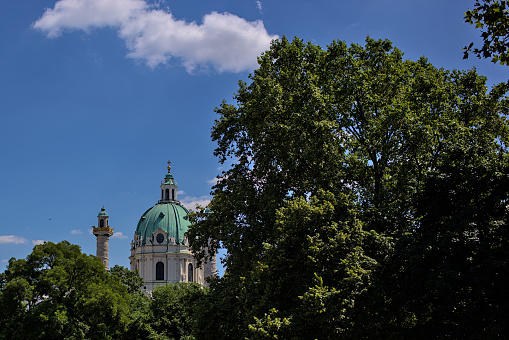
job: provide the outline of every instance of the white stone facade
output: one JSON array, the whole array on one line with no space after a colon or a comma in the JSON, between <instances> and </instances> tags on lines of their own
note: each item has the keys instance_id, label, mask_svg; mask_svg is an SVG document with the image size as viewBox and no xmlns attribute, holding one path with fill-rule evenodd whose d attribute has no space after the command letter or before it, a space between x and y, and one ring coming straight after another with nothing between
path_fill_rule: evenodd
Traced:
<instances>
[{"instance_id":1,"label":"white stone facade","mask_svg":"<svg viewBox=\"0 0 509 340\"><path fill-rule=\"evenodd\" d=\"M144 290L151 291L155 286L167 283L190 282L205 284L204 267L198 268L191 252L188 246L175 244L171 239L167 241L167 234L161 228L154 232L151 240L147 240L144 246L139 236L135 234L135 239L131 244L130 269L133 271L138 271L145 283ZM164 239L160 238L161 242L157 242L158 235L163 235Z\"/></svg>"}]
</instances>

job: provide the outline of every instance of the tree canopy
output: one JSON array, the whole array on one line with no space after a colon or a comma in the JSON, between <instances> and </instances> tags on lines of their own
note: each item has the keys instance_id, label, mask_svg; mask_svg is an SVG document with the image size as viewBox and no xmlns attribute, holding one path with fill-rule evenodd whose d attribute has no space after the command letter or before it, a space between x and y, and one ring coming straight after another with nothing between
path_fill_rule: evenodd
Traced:
<instances>
[{"instance_id":1,"label":"tree canopy","mask_svg":"<svg viewBox=\"0 0 509 340\"><path fill-rule=\"evenodd\" d=\"M35 246L32 252L24 259L11 259L6 270L0 276L0 339L123 339L150 340L194 339L196 316L200 310L201 303L208 290L197 284L190 283L170 284L157 287L152 291L150 296L140 291L143 281L137 273L117 265L107 271L99 258L82 253L79 246L64 241L56 244L49 242Z\"/></svg>"},{"instance_id":2,"label":"tree canopy","mask_svg":"<svg viewBox=\"0 0 509 340\"><path fill-rule=\"evenodd\" d=\"M469 23L482 31L481 36L483 40L483 46L473 48L474 43L470 43L470 45L464 48L464 59L468 58L470 51L480 58L492 58L491 61L503 65L509 65L509 2L505 0L476 0L473 10L468 10L465 14L465 22Z\"/></svg>"},{"instance_id":3,"label":"tree canopy","mask_svg":"<svg viewBox=\"0 0 509 340\"><path fill-rule=\"evenodd\" d=\"M98 258L81 253L80 247L64 241L59 243L46 242L33 248L33 252L24 259L10 259L7 270L2 274L0 285L0 339L107 339L114 338L123 331L128 321L127 316L129 309L129 298L126 288L114 277L110 276Z\"/></svg>"},{"instance_id":4,"label":"tree canopy","mask_svg":"<svg viewBox=\"0 0 509 340\"><path fill-rule=\"evenodd\" d=\"M438 194L446 202L453 198L448 191L432 192L434 181L454 174L457 178L443 184L462 186L459 195L470 202L470 217L460 224L461 204L440 218L451 221L458 233L474 233L482 223L471 219L483 216L485 226L501 238L484 239L483 249L495 249L493 243L506 244L504 211L496 220L480 211L490 200L504 206L506 191L483 192L478 199L475 187L484 188L473 174L484 173L487 181L496 180L496 173L506 174L508 130L505 117L508 109L505 83L488 90L485 79L473 70L462 71L437 69L424 58L414 61L404 59L403 54L387 40L373 40L368 37L364 46L335 41L325 49L299 39L274 41L270 50L263 54L249 84L240 81L234 105L224 101L216 110L219 116L212 130L212 138L217 144L215 154L223 164L232 164L218 178L209 207L214 214L196 213L188 238L199 259L207 259L202 249L212 241L212 247L223 246L227 251L225 276L212 284L208 298L215 315L208 314L203 329L209 329L209 334L225 334L225 338L261 339L362 337L365 332L397 336L415 336L420 326L430 327L429 315L410 308L424 297L411 297L395 306L403 276L402 268L409 268L414 283L419 284L419 276L411 270L418 264L401 255L419 240L429 242L437 239L420 238L421 232L434 225L430 202ZM463 302L448 294L441 276L433 275L437 295L450 298L447 312L439 313L443 306L436 303L430 305L436 312L430 322L438 322L439 316L449 315ZM477 258L481 253L443 246L444 257ZM486 299L477 300L494 317L483 326L494 329L502 313ZM436 245L424 243L412 259L423 265L428 259L418 252ZM473 266L467 270L473 282L482 273ZM454 234L445 237L444 242L453 242ZM451 320L452 329L461 327ZM455 157L463 152L461 162Z\"/></svg>"},{"instance_id":5,"label":"tree canopy","mask_svg":"<svg viewBox=\"0 0 509 340\"><path fill-rule=\"evenodd\" d=\"M126 286L129 293L134 294L136 293L141 294L141 288L144 284L143 279L139 275L137 271L131 271L124 267L116 265L110 269L110 273L118 278L122 284Z\"/></svg>"}]
</instances>

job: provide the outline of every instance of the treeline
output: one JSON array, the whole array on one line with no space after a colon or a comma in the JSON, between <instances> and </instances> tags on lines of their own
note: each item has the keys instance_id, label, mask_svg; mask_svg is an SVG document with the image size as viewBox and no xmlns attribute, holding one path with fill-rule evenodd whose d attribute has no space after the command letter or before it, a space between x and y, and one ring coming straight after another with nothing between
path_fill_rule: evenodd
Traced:
<instances>
[{"instance_id":1,"label":"treeline","mask_svg":"<svg viewBox=\"0 0 509 340\"><path fill-rule=\"evenodd\" d=\"M35 246L33 252L24 259L11 259L5 272L0 275L0 339L10 340L45 339L152 339L156 340L177 339L193 339L192 334L196 317L201 302L207 291L201 285L193 283L171 284L158 287L149 295L142 293L143 280L137 274L117 265L107 272L99 258L82 253L79 246L64 241L56 244L49 242Z\"/></svg>"},{"instance_id":2,"label":"treeline","mask_svg":"<svg viewBox=\"0 0 509 340\"><path fill-rule=\"evenodd\" d=\"M227 168L213 188L210 214L196 213L189 237L199 258L207 257L201 250L212 238L214 247L224 246L228 253L225 262L227 273L211 285L206 317L198 320L197 337L201 339L444 339L509 338L509 296L507 286L509 251L508 207L509 179L506 82L488 90L485 77L478 75L474 69L465 71L438 69L423 57L416 61L405 60L402 53L387 40L367 39L364 46L336 41L324 49L311 43L284 39L273 42L270 50L263 54L249 84L240 82L234 105L225 101L215 110L219 115L212 129L212 138L217 144L215 154Z\"/></svg>"}]
</instances>

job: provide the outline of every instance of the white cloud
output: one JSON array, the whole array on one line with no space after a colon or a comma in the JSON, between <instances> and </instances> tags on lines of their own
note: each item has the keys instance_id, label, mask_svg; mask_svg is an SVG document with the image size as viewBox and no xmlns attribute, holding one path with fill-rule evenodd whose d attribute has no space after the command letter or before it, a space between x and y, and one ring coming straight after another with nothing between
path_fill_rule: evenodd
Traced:
<instances>
[{"instance_id":1,"label":"white cloud","mask_svg":"<svg viewBox=\"0 0 509 340\"><path fill-rule=\"evenodd\" d=\"M213 185L217 184L217 182L221 179L228 178L228 174L223 172L224 173L220 175L215 177L215 178L208 180L206 182Z\"/></svg>"},{"instance_id":2,"label":"white cloud","mask_svg":"<svg viewBox=\"0 0 509 340\"><path fill-rule=\"evenodd\" d=\"M122 232L114 232L112 236L112 238L125 239L129 237L125 235L124 236Z\"/></svg>"},{"instance_id":3,"label":"white cloud","mask_svg":"<svg viewBox=\"0 0 509 340\"><path fill-rule=\"evenodd\" d=\"M177 194L181 195L185 195L185 191L181 190L177 190Z\"/></svg>"},{"instance_id":4,"label":"white cloud","mask_svg":"<svg viewBox=\"0 0 509 340\"><path fill-rule=\"evenodd\" d=\"M69 232L74 235L76 235L84 233L80 230L78 229L74 229Z\"/></svg>"},{"instance_id":5,"label":"white cloud","mask_svg":"<svg viewBox=\"0 0 509 340\"><path fill-rule=\"evenodd\" d=\"M197 204L203 207L209 204L210 202L210 197L205 195L206 196L194 197L187 197L182 200L181 199L181 204L185 206L186 208L191 209L196 209Z\"/></svg>"},{"instance_id":6,"label":"white cloud","mask_svg":"<svg viewBox=\"0 0 509 340\"><path fill-rule=\"evenodd\" d=\"M256 6L260 13L262 13L262 9L263 9L261 1L256 1Z\"/></svg>"},{"instance_id":7,"label":"white cloud","mask_svg":"<svg viewBox=\"0 0 509 340\"><path fill-rule=\"evenodd\" d=\"M216 177L214 178L206 181L206 182L213 185L217 184L217 183L219 179L220 178Z\"/></svg>"},{"instance_id":8,"label":"white cloud","mask_svg":"<svg viewBox=\"0 0 509 340\"><path fill-rule=\"evenodd\" d=\"M33 240L31 241L33 246L42 244L46 242L45 240Z\"/></svg>"},{"instance_id":9,"label":"white cloud","mask_svg":"<svg viewBox=\"0 0 509 340\"><path fill-rule=\"evenodd\" d=\"M87 32L92 28L96 28L110 26L114 27L119 26L140 14L144 10L148 7L144 0L60 0L55 3L54 9L48 8L40 19L33 24L33 27L46 33L48 37L52 38L60 36L63 30L82 30Z\"/></svg>"},{"instance_id":10,"label":"white cloud","mask_svg":"<svg viewBox=\"0 0 509 340\"><path fill-rule=\"evenodd\" d=\"M9 261L6 259L2 259L1 261L2 263L6 263Z\"/></svg>"},{"instance_id":11,"label":"white cloud","mask_svg":"<svg viewBox=\"0 0 509 340\"><path fill-rule=\"evenodd\" d=\"M12 235L2 235L4 236L0 236L0 244L25 244L29 241L26 238Z\"/></svg>"},{"instance_id":12,"label":"white cloud","mask_svg":"<svg viewBox=\"0 0 509 340\"><path fill-rule=\"evenodd\" d=\"M237 72L254 69L257 65L256 57L269 48L271 40L278 39L277 35L268 35L262 21L250 22L233 14L213 12L204 16L201 24L177 19L169 12L149 6L145 0L58 0L53 9L47 9L40 19L33 24L34 28L42 31L50 38L58 37L64 30L82 30L87 32L94 28L110 26L117 29L120 37L125 40L129 52L128 57L143 60L152 68L160 64L165 64L172 58L178 58L190 73L198 69L211 67L220 72Z\"/></svg>"}]
</instances>

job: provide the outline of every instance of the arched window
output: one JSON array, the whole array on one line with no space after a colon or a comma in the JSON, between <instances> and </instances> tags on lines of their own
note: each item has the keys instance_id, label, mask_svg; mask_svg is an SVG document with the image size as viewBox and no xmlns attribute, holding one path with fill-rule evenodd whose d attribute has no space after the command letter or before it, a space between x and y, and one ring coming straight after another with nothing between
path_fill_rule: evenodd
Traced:
<instances>
[{"instance_id":1,"label":"arched window","mask_svg":"<svg viewBox=\"0 0 509 340\"><path fill-rule=\"evenodd\" d=\"M164 192L165 191L161 190L161 200L165 199L164 198Z\"/></svg>"},{"instance_id":2,"label":"arched window","mask_svg":"<svg viewBox=\"0 0 509 340\"><path fill-rule=\"evenodd\" d=\"M104 226L104 220L101 219L100 222L100 228L103 228Z\"/></svg>"},{"instance_id":3,"label":"arched window","mask_svg":"<svg viewBox=\"0 0 509 340\"><path fill-rule=\"evenodd\" d=\"M157 262L156 265L156 280L164 280L164 266L163 262Z\"/></svg>"},{"instance_id":4,"label":"arched window","mask_svg":"<svg viewBox=\"0 0 509 340\"><path fill-rule=\"evenodd\" d=\"M173 188L172 191L172 200L175 200L175 193Z\"/></svg>"},{"instance_id":5,"label":"arched window","mask_svg":"<svg viewBox=\"0 0 509 340\"><path fill-rule=\"evenodd\" d=\"M165 200L169 200L169 189L165 189Z\"/></svg>"},{"instance_id":6,"label":"arched window","mask_svg":"<svg viewBox=\"0 0 509 340\"><path fill-rule=\"evenodd\" d=\"M192 282L194 281L193 278L193 266L190 262L189 264L188 267L188 282Z\"/></svg>"}]
</instances>

